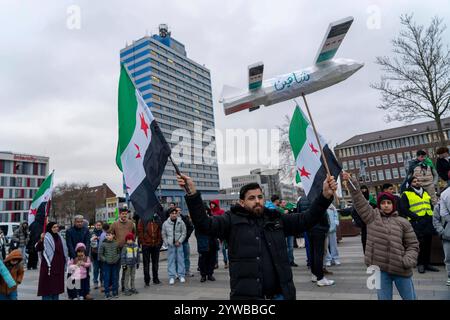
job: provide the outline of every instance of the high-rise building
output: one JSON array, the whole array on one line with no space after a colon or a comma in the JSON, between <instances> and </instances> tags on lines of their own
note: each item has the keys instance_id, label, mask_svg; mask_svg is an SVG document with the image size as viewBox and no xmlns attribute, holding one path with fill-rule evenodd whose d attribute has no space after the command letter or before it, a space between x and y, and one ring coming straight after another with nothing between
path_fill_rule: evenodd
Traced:
<instances>
[{"instance_id":1,"label":"high-rise building","mask_svg":"<svg viewBox=\"0 0 450 320\"><path fill-rule=\"evenodd\" d=\"M162 24L159 28L159 34L144 37L123 48L120 53L120 58L158 123L167 141L171 146L173 152L179 151L180 147L184 149L183 157L191 160L179 164L180 170L194 179L198 189L204 194L217 194L219 190L219 178L215 145L214 120L210 71L200 64L187 57L185 46L173 38L166 25ZM172 164L168 162L157 194L161 199L162 203L169 202L175 202L181 204L184 193L176 183L175 171Z\"/></svg>"},{"instance_id":2,"label":"high-rise building","mask_svg":"<svg viewBox=\"0 0 450 320\"><path fill-rule=\"evenodd\" d=\"M10 152L0 152L0 222L18 222L27 220L28 216L28 212L32 199L49 172L49 157L21 154L17 154Z\"/></svg>"},{"instance_id":3,"label":"high-rise building","mask_svg":"<svg viewBox=\"0 0 450 320\"><path fill-rule=\"evenodd\" d=\"M370 192L375 193L380 192L384 183L393 183L395 191L399 192L400 186L406 176L410 161L415 158L418 150L425 150L434 163L436 159L435 151L439 144L437 127L434 121L420 123L379 131L356 135L335 147L334 151L343 169L351 173L359 178L360 184L364 184L368 186ZM450 135L450 118L445 118L441 120L445 138L447 139L446 144L450 143L449 139ZM349 194L343 186L343 196L349 200Z\"/></svg>"}]
</instances>

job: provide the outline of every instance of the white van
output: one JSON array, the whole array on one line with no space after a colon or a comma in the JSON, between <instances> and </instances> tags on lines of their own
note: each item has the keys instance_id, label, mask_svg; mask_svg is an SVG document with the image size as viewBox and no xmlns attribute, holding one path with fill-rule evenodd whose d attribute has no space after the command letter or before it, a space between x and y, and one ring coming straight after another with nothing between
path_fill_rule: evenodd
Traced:
<instances>
[{"instance_id":1,"label":"white van","mask_svg":"<svg viewBox=\"0 0 450 320\"><path fill-rule=\"evenodd\" d=\"M3 232L4 236L5 235L8 246L14 233L20 226L20 223L16 222L0 222L0 228Z\"/></svg>"}]
</instances>

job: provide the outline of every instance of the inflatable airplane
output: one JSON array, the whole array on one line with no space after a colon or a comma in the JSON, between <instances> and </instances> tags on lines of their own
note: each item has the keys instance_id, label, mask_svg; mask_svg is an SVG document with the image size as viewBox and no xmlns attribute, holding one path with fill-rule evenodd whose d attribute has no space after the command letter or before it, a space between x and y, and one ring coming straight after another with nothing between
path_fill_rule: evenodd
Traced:
<instances>
[{"instance_id":1,"label":"inflatable airplane","mask_svg":"<svg viewBox=\"0 0 450 320\"><path fill-rule=\"evenodd\" d=\"M248 108L250 112L256 110L262 105L267 106L297 97L303 94L308 94L325 88L340 82L346 79L365 65L364 64L350 59L333 59L341 43L349 29L353 21L353 17L349 17L330 24L317 54L314 65L304 69L263 81L263 72L264 66L262 62L257 63L249 66L249 85L248 90L243 90L225 85L222 92L222 97L219 102L224 104L225 116Z\"/></svg>"}]
</instances>

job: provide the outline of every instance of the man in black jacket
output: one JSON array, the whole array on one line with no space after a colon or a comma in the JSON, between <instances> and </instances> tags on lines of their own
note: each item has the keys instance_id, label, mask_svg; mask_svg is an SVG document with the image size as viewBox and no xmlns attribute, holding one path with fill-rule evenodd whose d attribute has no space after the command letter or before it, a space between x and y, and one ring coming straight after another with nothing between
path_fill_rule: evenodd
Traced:
<instances>
[{"instance_id":1,"label":"man in black jacket","mask_svg":"<svg viewBox=\"0 0 450 320\"><path fill-rule=\"evenodd\" d=\"M449 149L446 147L441 147L437 149L436 153L438 156L438 158L436 162L436 169L440 178L444 180L447 184L447 186L450 186L450 168L449 153Z\"/></svg>"},{"instance_id":2,"label":"man in black jacket","mask_svg":"<svg viewBox=\"0 0 450 320\"><path fill-rule=\"evenodd\" d=\"M337 185L333 177L328 177L323 183L323 191L312 204L310 210L302 214L293 214L287 215L264 207L264 198L261 187L257 183L253 183L243 186L240 191L240 201L231 210L220 216L207 217L200 193L196 191L195 185L190 177L184 175L176 177L181 188L188 185L190 193L185 197L195 228L201 233L226 240L229 246L230 274L230 299L279 299L296 300L296 291L293 281L292 271L288 259L285 237L298 234L311 227L326 215L326 210L331 203Z\"/></svg>"}]
</instances>

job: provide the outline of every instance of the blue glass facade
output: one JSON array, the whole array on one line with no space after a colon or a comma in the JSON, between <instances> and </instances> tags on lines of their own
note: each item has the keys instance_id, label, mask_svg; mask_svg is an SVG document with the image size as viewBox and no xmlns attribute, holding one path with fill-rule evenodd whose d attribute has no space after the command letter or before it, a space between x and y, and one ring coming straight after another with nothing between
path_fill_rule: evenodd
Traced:
<instances>
[{"instance_id":1,"label":"blue glass facade","mask_svg":"<svg viewBox=\"0 0 450 320\"><path fill-rule=\"evenodd\" d=\"M210 144L198 139L194 134L194 121L201 121L203 135L206 130L214 128L214 120L210 72L207 68L188 58L183 44L168 36L163 38L157 35L143 37L120 51L120 60L127 68L148 106L149 106L167 141L173 149L178 141L172 141L172 134L174 130L181 129L187 130L191 136L191 163L179 163L180 170L193 178L202 193L218 193L219 187L219 180L218 169L215 151L207 158L203 155L204 148ZM156 194L161 197L162 203L173 201L182 204L183 193L176 184L175 170L169 162L162 178L161 184ZM212 142L215 137L212 133Z\"/></svg>"}]
</instances>

